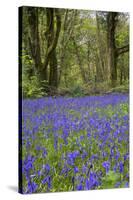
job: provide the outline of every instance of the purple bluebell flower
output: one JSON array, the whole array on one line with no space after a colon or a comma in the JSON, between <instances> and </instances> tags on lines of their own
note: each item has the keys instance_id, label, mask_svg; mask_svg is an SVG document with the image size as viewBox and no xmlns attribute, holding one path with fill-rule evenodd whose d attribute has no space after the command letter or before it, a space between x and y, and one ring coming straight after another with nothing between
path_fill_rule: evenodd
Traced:
<instances>
[{"instance_id":1,"label":"purple bluebell flower","mask_svg":"<svg viewBox=\"0 0 133 200\"><path fill-rule=\"evenodd\" d=\"M103 159L104 158L107 157L108 153L107 155L107 152L103 151L102 154Z\"/></svg>"},{"instance_id":2,"label":"purple bluebell flower","mask_svg":"<svg viewBox=\"0 0 133 200\"><path fill-rule=\"evenodd\" d=\"M28 191L26 192L31 193L37 192L36 191L38 187L38 185L34 182L29 181L28 184L27 189Z\"/></svg>"},{"instance_id":3,"label":"purple bluebell flower","mask_svg":"<svg viewBox=\"0 0 133 200\"><path fill-rule=\"evenodd\" d=\"M122 161L120 161L119 165L119 169L120 173L123 173L124 169L124 165Z\"/></svg>"},{"instance_id":4,"label":"purple bluebell flower","mask_svg":"<svg viewBox=\"0 0 133 200\"><path fill-rule=\"evenodd\" d=\"M96 159L98 159L98 155L97 154L93 154L90 159L92 161Z\"/></svg>"},{"instance_id":5,"label":"purple bluebell flower","mask_svg":"<svg viewBox=\"0 0 133 200\"><path fill-rule=\"evenodd\" d=\"M37 175L38 173L38 177L40 177L42 175L42 171L40 170L38 170Z\"/></svg>"},{"instance_id":6,"label":"purple bluebell flower","mask_svg":"<svg viewBox=\"0 0 133 200\"><path fill-rule=\"evenodd\" d=\"M35 158L33 156L29 155L28 155L24 161L24 166L23 164L24 170L28 171L33 168L33 164L35 160Z\"/></svg>"},{"instance_id":7,"label":"purple bluebell flower","mask_svg":"<svg viewBox=\"0 0 133 200\"><path fill-rule=\"evenodd\" d=\"M37 151L40 151L42 148L41 147L37 145L36 148Z\"/></svg>"},{"instance_id":8,"label":"purple bluebell flower","mask_svg":"<svg viewBox=\"0 0 133 200\"><path fill-rule=\"evenodd\" d=\"M90 170L89 183L90 181L90 188L97 187L99 184L97 176L95 172L91 172Z\"/></svg>"},{"instance_id":9,"label":"purple bluebell flower","mask_svg":"<svg viewBox=\"0 0 133 200\"><path fill-rule=\"evenodd\" d=\"M128 158L129 160L129 153L126 153L124 156L124 160L125 162Z\"/></svg>"},{"instance_id":10,"label":"purple bluebell flower","mask_svg":"<svg viewBox=\"0 0 133 200\"><path fill-rule=\"evenodd\" d=\"M85 184L85 188L86 190L90 190L90 184L88 179L86 179Z\"/></svg>"},{"instance_id":11,"label":"purple bluebell flower","mask_svg":"<svg viewBox=\"0 0 133 200\"><path fill-rule=\"evenodd\" d=\"M47 184L48 188L49 189L50 189L52 185L51 186L51 181L52 181L50 176L45 177L42 181L42 184L45 184L43 185Z\"/></svg>"},{"instance_id":12,"label":"purple bluebell flower","mask_svg":"<svg viewBox=\"0 0 133 200\"><path fill-rule=\"evenodd\" d=\"M68 156L67 163L70 165L74 165L75 159L80 155L79 151L73 151L75 152L68 153L67 158Z\"/></svg>"},{"instance_id":13,"label":"purple bluebell flower","mask_svg":"<svg viewBox=\"0 0 133 200\"><path fill-rule=\"evenodd\" d=\"M104 161L102 164L102 166L106 169L106 173L108 173L110 169L110 162L108 161Z\"/></svg>"},{"instance_id":14,"label":"purple bluebell flower","mask_svg":"<svg viewBox=\"0 0 133 200\"><path fill-rule=\"evenodd\" d=\"M91 135L89 132L87 135L88 139L90 139Z\"/></svg>"},{"instance_id":15,"label":"purple bluebell flower","mask_svg":"<svg viewBox=\"0 0 133 200\"><path fill-rule=\"evenodd\" d=\"M118 164L116 163L113 168L113 171L116 172L118 167Z\"/></svg>"},{"instance_id":16,"label":"purple bluebell flower","mask_svg":"<svg viewBox=\"0 0 133 200\"><path fill-rule=\"evenodd\" d=\"M74 167L74 172L75 174L79 172L79 171L78 167Z\"/></svg>"},{"instance_id":17,"label":"purple bluebell flower","mask_svg":"<svg viewBox=\"0 0 133 200\"><path fill-rule=\"evenodd\" d=\"M82 172L85 173L86 173L88 168L84 165L82 167Z\"/></svg>"},{"instance_id":18,"label":"purple bluebell flower","mask_svg":"<svg viewBox=\"0 0 133 200\"><path fill-rule=\"evenodd\" d=\"M79 190L83 190L83 186L84 185L80 184L78 185L77 185L76 189Z\"/></svg>"},{"instance_id":19,"label":"purple bluebell flower","mask_svg":"<svg viewBox=\"0 0 133 200\"><path fill-rule=\"evenodd\" d=\"M47 152L46 148L41 149L43 150L42 155L44 158L46 157L48 153Z\"/></svg>"},{"instance_id":20,"label":"purple bluebell flower","mask_svg":"<svg viewBox=\"0 0 133 200\"><path fill-rule=\"evenodd\" d=\"M120 157L120 154L118 150L117 151L117 152L115 156L115 158L117 161Z\"/></svg>"},{"instance_id":21,"label":"purple bluebell flower","mask_svg":"<svg viewBox=\"0 0 133 200\"><path fill-rule=\"evenodd\" d=\"M46 184L47 182L47 177L46 177L42 180L42 184Z\"/></svg>"},{"instance_id":22,"label":"purple bluebell flower","mask_svg":"<svg viewBox=\"0 0 133 200\"><path fill-rule=\"evenodd\" d=\"M46 172L49 173L50 169L50 165L48 164L46 164L45 167Z\"/></svg>"},{"instance_id":23,"label":"purple bluebell flower","mask_svg":"<svg viewBox=\"0 0 133 200\"><path fill-rule=\"evenodd\" d=\"M85 150L84 150L82 154L82 159L86 158L88 154Z\"/></svg>"},{"instance_id":24,"label":"purple bluebell flower","mask_svg":"<svg viewBox=\"0 0 133 200\"><path fill-rule=\"evenodd\" d=\"M125 185L126 188L130 187L129 186L129 182L126 182Z\"/></svg>"},{"instance_id":25,"label":"purple bluebell flower","mask_svg":"<svg viewBox=\"0 0 133 200\"><path fill-rule=\"evenodd\" d=\"M121 184L121 182L117 182L115 185L115 188L119 188Z\"/></svg>"}]
</instances>

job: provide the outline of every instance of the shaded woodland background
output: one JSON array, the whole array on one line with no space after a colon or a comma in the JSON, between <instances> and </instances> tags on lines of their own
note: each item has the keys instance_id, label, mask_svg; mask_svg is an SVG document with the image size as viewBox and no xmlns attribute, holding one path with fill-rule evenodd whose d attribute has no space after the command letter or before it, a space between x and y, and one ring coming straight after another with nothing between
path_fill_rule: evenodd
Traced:
<instances>
[{"instance_id":1,"label":"shaded woodland background","mask_svg":"<svg viewBox=\"0 0 133 200\"><path fill-rule=\"evenodd\" d=\"M46 96L64 95L71 96L79 96L99 94L114 92L128 92L129 88L129 13L108 12L67 9L50 8L28 7L21 7L19 11L20 13L20 20L21 28L20 32L22 39L22 43L20 47L20 61L22 69L22 89L24 98L34 98Z\"/></svg>"}]
</instances>

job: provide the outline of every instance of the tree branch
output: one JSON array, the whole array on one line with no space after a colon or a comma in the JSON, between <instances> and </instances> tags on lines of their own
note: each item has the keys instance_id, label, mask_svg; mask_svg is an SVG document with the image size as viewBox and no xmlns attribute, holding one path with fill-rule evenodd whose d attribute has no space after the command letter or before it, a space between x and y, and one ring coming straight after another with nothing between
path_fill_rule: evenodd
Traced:
<instances>
[{"instance_id":1,"label":"tree branch","mask_svg":"<svg viewBox=\"0 0 133 200\"><path fill-rule=\"evenodd\" d=\"M129 51L129 45L129 44L122 47L116 49L117 55L118 56Z\"/></svg>"}]
</instances>

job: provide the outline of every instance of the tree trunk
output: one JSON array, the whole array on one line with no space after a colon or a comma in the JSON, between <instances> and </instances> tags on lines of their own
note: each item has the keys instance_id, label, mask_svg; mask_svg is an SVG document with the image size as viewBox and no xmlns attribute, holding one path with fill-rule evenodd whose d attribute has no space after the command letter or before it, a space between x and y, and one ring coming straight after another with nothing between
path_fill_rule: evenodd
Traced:
<instances>
[{"instance_id":1,"label":"tree trunk","mask_svg":"<svg viewBox=\"0 0 133 200\"><path fill-rule=\"evenodd\" d=\"M66 67L65 63L66 51L67 46L69 41L74 29L74 25L77 14L77 10L74 10L72 11L68 9L65 12L63 27L63 31L61 43L61 48L60 52L61 50L60 63L60 67L58 79L58 84L60 84L62 74L64 71L64 76L66 76ZM71 14L69 17L69 12L71 12ZM66 78L65 79L66 81Z\"/></svg>"},{"instance_id":2,"label":"tree trunk","mask_svg":"<svg viewBox=\"0 0 133 200\"><path fill-rule=\"evenodd\" d=\"M39 12L39 8L27 7L28 18L29 26L30 30L29 28L29 44L31 52L31 55L33 59L34 60L36 73L38 76L39 81L41 82L45 80L47 80L48 76L47 75L47 68L43 69L43 65L41 59L40 41L38 28L39 26L39 15L38 17Z\"/></svg>"},{"instance_id":3,"label":"tree trunk","mask_svg":"<svg viewBox=\"0 0 133 200\"><path fill-rule=\"evenodd\" d=\"M97 57L98 55L99 64L98 65L100 74L99 75L99 81L103 81L104 79L104 60L103 56L104 56L102 52L102 48L101 50L102 47L100 33L100 28L98 15L96 12L96 17L97 31L97 55L98 53Z\"/></svg>"},{"instance_id":4,"label":"tree trunk","mask_svg":"<svg viewBox=\"0 0 133 200\"><path fill-rule=\"evenodd\" d=\"M103 77L102 76L101 67L100 69L99 64L100 60L98 59L100 59L96 51L96 57L95 55L96 59L95 57L96 70L95 81L95 83L101 82Z\"/></svg>"},{"instance_id":5,"label":"tree trunk","mask_svg":"<svg viewBox=\"0 0 133 200\"><path fill-rule=\"evenodd\" d=\"M108 52L109 60L108 58L109 63L109 67L111 72L111 83L112 87L115 87L117 80L117 56L116 52L115 37L116 21L116 20L118 13L113 12L109 12L107 18L107 26L108 42Z\"/></svg>"},{"instance_id":6,"label":"tree trunk","mask_svg":"<svg viewBox=\"0 0 133 200\"><path fill-rule=\"evenodd\" d=\"M120 85L122 85L123 81L123 73L121 68L120 70Z\"/></svg>"},{"instance_id":7,"label":"tree trunk","mask_svg":"<svg viewBox=\"0 0 133 200\"><path fill-rule=\"evenodd\" d=\"M50 63L50 68L49 81L49 85L53 87L53 89L58 87L58 73L57 69L58 71L57 67L57 63L56 50L54 50L51 55L49 65Z\"/></svg>"},{"instance_id":8,"label":"tree trunk","mask_svg":"<svg viewBox=\"0 0 133 200\"><path fill-rule=\"evenodd\" d=\"M91 81L91 75L90 62L90 42L88 40L87 47L87 61L88 71L88 75L87 82Z\"/></svg>"},{"instance_id":9,"label":"tree trunk","mask_svg":"<svg viewBox=\"0 0 133 200\"><path fill-rule=\"evenodd\" d=\"M58 86L58 72L57 63L56 48L58 40L61 27L61 19L60 14L58 9L51 8L47 8L46 10L47 22L47 30L45 34L46 34L47 44L47 51L45 59L44 67L42 68L46 69L49 63L50 70L49 81L49 85L53 87L53 88L57 88ZM55 21L56 23L56 28L55 25ZM56 17L56 21L55 19Z\"/></svg>"},{"instance_id":10,"label":"tree trunk","mask_svg":"<svg viewBox=\"0 0 133 200\"><path fill-rule=\"evenodd\" d=\"M77 45L74 37L72 37L74 46L75 48L75 52L77 59L81 74L82 79L85 84L87 83L87 80L84 68L83 67L82 59L81 58L78 46Z\"/></svg>"},{"instance_id":11,"label":"tree trunk","mask_svg":"<svg viewBox=\"0 0 133 200\"><path fill-rule=\"evenodd\" d=\"M38 8L28 7L27 6L28 20L30 29L29 32L29 44L31 52L32 57L34 61L36 70L39 70L42 64L41 63L41 57L40 46L40 42L38 28Z\"/></svg>"}]
</instances>

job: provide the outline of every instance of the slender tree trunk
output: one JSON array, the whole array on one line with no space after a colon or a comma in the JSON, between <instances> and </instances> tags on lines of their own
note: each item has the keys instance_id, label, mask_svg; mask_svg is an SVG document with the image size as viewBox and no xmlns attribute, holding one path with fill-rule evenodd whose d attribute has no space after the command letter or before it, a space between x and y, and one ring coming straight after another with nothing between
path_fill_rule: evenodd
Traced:
<instances>
[{"instance_id":1,"label":"slender tree trunk","mask_svg":"<svg viewBox=\"0 0 133 200\"><path fill-rule=\"evenodd\" d=\"M121 68L120 73L120 85L122 85L123 81L123 73Z\"/></svg>"},{"instance_id":2,"label":"slender tree trunk","mask_svg":"<svg viewBox=\"0 0 133 200\"><path fill-rule=\"evenodd\" d=\"M77 45L74 37L72 37L74 46L75 48L75 52L77 59L81 74L83 82L86 84L87 82L87 80L84 68L83 67L82 59L81 58L78 46Z\"/></svg>"},{"instance_id":3,"label":"slender tree trunk","mask_svg":"<svg viewBox=\"0 0 133 200\"><path fill-rule=\"evenodd\" d=\"M91 74L90 61L90 42L88 40L87 47L87 61L88 71L88 75L87 82L90 81L91 81Z\"/></svg>"},{"instance_id":4,"label":"slender tree trunk","mask_svg":"<svg viewBox=\"0 0 133 200\"><path fill-rule=\"evenodd\" d=\"M58 84L60 84L61 79L63 70L64 68L64 72L66 70L65 67L65 62L64 64L65 60L65 48L62 52L62 54L60 60L60 68L58 78Z\"/></svg>"},{"instance_id":5,"label":"slender tree trunk","mask_svg":"<svg viewBox=\"0 0 133 200\"><path fill-rule=\"evenodd\" d=\"M96 54L95 62L96 66L96 70L95 83L100 82L102 80L102 76L101 69L99 66L99 61L100 63L99 58L99 57L97 53Z\"/></svg>"},{"instance_id":6,"label":"slender tree trunk","mask_svg":"<svg viewBox=\"0 0 133 200\"><path fill-rule=\"evenodd\" d=\"M57 63L56 50L54 50L51 55L49 65L50 63L50 70L49 81L49 85L54 87L57 88L58 86L58 73L57 69L58 71L57 67Z\"/></svg>"},{"instance_id":7,"label":"slender tree trunk","mask_svg":"<svg viewBox=\"0 0 133 200\"><path fill-rule=\"evenodd\" d=\"M98 15L96 12L96 17L97 31L97 45L98 43L97 47L98 45L97 49L98 47L97 51L99 63L99 67L98 65L99 69L99 73L100 71L99 77L99 81L103 81L104 79L104 60L103 56L104 56L102 52L102 48L101 50L102 47L100 33L100 28Z\"/></svg>"},{"instance_id":8,"label":"slender tree trunk","mask_svg":"<svg viewBox=\"0 0 133 200\"><path fill-rule=\"evenodd\" d=\"M63 27L63 33L61 43L61 49L60 64L60 69L58 79L58 84L60 84L62 73L64 72L65 75L67 73L65 72L66 70L65 62L66 52L67 45L69 41L71 36L73 33L75 20L77 15L77 10L75 10L71 11L67 9L65 13ZM72 13L69 17L69 12L73 12Z\"/></svg>"}]
</instances>

